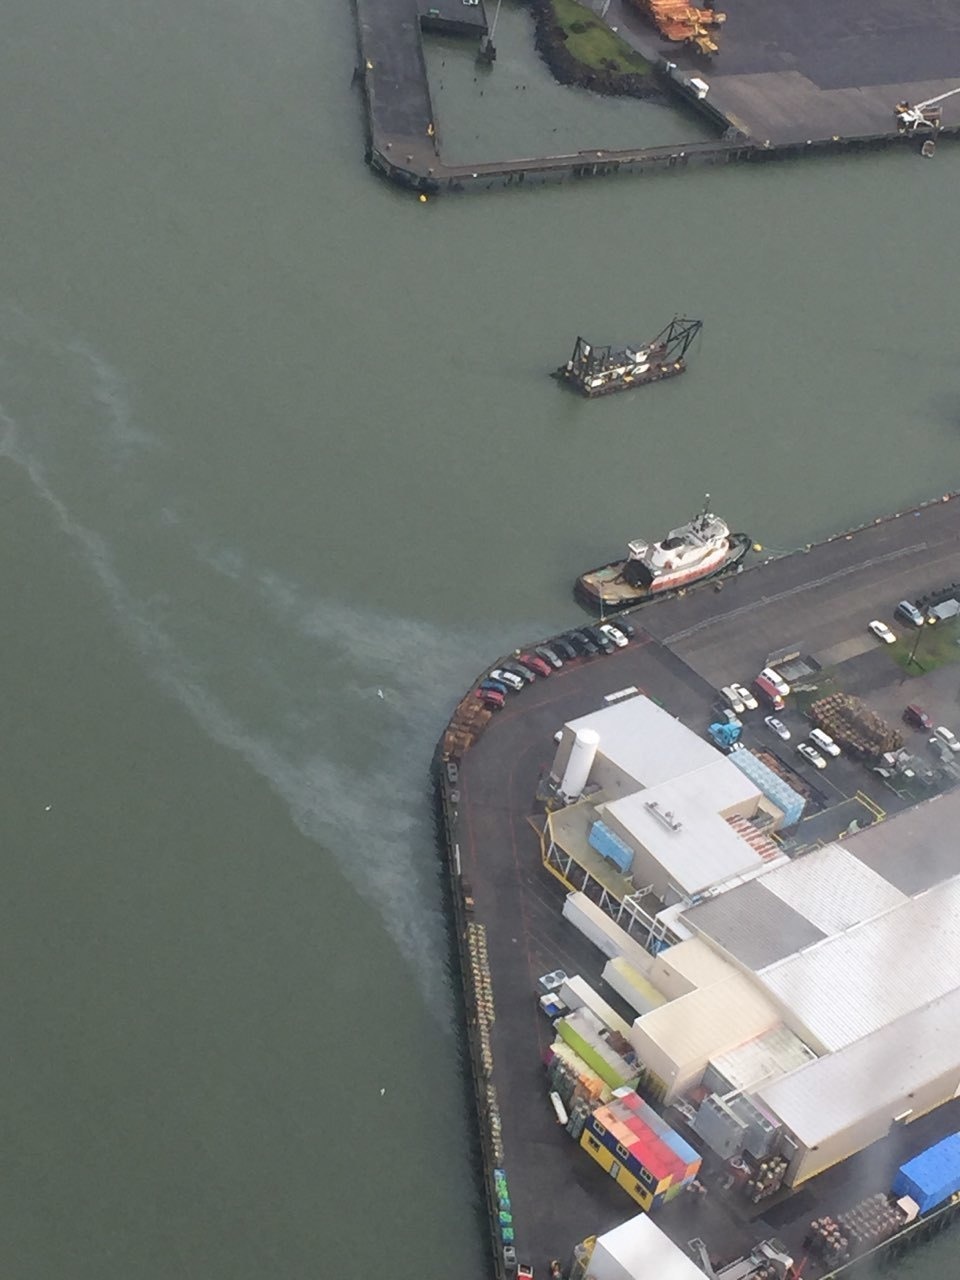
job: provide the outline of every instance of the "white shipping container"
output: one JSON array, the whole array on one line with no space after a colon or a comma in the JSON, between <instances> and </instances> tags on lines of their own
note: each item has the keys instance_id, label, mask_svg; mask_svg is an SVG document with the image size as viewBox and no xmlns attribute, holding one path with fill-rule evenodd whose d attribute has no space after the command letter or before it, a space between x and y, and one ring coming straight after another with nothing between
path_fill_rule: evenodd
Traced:
<instances>
[{"instance_id":1,"label":"white shipping container","mask_svg":"<svg viewBox=\"0 0 960 1280\"><path fill-rule=\"evenodd\" d=\"M652 962L652 958L639 943L617 924L599 907L581 892L573 892L566 897L562 912L563 916L591 941L608 958L623 956L639 972L646 974Z\"/></svg>"},{"instance_id":2,"label":"white shipping container","mask_svg":"<svg viewBox=\"0 0 960 1280\"><path fill-rule=\"evenodd\" d=\"M595 990L581 976L574 976L566 980L559 992L560 997L571 1010L586 1008L608 1028L617 1032L628 1040L630 1027Z\"/></svg>"},{"instance_id":3,"label":"white shipping container","mask_svg":"<svg viewBox=\"0 0 960 1280\"><path fill-rule=\"evenodd\" d=\"M615 957L607 962L602 973L603 980L639 1015L647 1013L665 1003L665 998L643 975L639 973L622 957Z\"/></svg>"},{"instance_id":4,"label":"white shipping container","mask_svg":"<svg viewBox=\"0 0 960 1280\"><path fill-rule=\"evenodd\" d=\"M611 1047L603 1037L601 1024L588 1010L581 1008L562 1020L580 1036L601 1059L625 1082L635 1080L639 1072L636 1066L628 1062Z\"/></svg>"}]
</instances>

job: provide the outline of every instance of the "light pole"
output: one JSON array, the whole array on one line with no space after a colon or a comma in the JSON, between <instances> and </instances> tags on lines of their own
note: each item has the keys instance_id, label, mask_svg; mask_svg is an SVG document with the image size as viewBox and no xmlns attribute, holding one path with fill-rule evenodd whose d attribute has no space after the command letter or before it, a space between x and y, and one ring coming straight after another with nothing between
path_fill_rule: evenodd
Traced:
<instances>
[{"instance_id":1,"label":"light pole","mask_svg":"<svg viewBox=\"0 0 960 1280\"><path fill-rule=\"evenodd\" d=\"M923 665L917 661L916 656L920 641L924 632L926 625L932 625L929 619L925 619L925 622L917 630L916 637L912 649L908 658L907 666L915 664L919 666Z\"/></svg>"}]
</instances>

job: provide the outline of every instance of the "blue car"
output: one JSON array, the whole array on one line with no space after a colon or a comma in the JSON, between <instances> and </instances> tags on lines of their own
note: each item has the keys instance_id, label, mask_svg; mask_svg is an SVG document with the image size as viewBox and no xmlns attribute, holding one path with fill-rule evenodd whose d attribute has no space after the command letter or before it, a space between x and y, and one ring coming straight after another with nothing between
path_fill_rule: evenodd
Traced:
<instances>
[{"instance_id":1,"label":"blue car","mask_svg":"<svg viewBox=\"0 0 960 1280\"><path fill-rule=\"evenodd\" d=\"M481 690L497 692L506 698L508 691L507 686L501 682L493 679L486 679L478 686Z\"/></svg>"}]
</instances>

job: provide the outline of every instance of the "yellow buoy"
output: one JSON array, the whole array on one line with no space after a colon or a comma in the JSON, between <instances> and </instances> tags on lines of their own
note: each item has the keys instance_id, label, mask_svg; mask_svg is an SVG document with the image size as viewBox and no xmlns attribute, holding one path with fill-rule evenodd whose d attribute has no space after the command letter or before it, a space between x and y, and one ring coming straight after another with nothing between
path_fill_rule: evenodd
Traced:
<instances>
[{"instance_id":1,"label":"yellow buoy","mask_svg":"<svg viewBox=\"0 0 960 1280\"><path fill-rule=\"evenodd\" d=\"M763 551L762 544L758 543L753 543L753 551L756 553Z\"/></svg>"},{"instance_id":2,"label":"yellow buoy","mask_svg":"<svg viewBox=\"0 0 960 1280\"><path fill-rule=\"evenodd\" d=\"M421 193L419 196L419 201L422 203L426 203L428 198L426 194Z\"/></svg>"}]
</instances>

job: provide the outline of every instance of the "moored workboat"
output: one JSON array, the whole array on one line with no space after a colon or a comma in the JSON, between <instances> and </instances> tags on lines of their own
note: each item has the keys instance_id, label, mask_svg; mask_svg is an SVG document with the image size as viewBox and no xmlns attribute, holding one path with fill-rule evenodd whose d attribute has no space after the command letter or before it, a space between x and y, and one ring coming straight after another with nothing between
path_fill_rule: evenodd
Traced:
<instances>
[{"instance_id":1,"label":"moored workboat","mask_svg":"<svg viewBox=\"0 0 960 1280\"><path fill-rule=\"evenodd\" d=\"M631 606L681 590L697 582L720 575L738 566L751 546L751 539L746 533L731 533L726 521L709 511L706 503L703 511L691 521L670 532L662 541L651 544L641 540L630 541L626 558L590 570L579 577L576 586L577 594L592 606L614 609Z\"/></svg>"}]
</instances>

